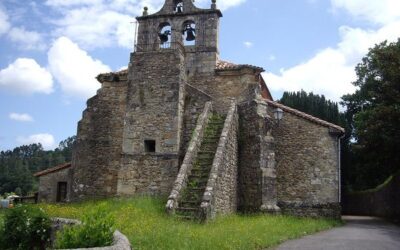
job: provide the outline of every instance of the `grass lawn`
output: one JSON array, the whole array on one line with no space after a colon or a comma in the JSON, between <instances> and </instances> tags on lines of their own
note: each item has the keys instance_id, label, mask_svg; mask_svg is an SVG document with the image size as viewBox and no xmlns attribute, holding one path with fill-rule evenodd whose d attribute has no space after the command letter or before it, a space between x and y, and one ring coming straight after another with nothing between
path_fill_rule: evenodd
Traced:
<instances>
[{"instance_id":1,"label":"grass lawn","mask_svg":"<svg viewBox=\"0 0 400 250\"><path fill-rule=\"evenodd\" d=\"M80 219L85 212L98 206L102 206L115 215L117 228L128 237L132 245L136 249L252 249L261 249L274 246L284 241L331 228L340 225L339 221L330 220L297 218L286 216L252 215L233 215L222 217L206 224L199 224L195 222L182 221L172 217L167 216L164 210L165 201L161 199L145 197L127 199L113 199L101 201L93 201L75 204L57 205L39 204L51 217L73 218Z\"/></svg>"}]
</instances>

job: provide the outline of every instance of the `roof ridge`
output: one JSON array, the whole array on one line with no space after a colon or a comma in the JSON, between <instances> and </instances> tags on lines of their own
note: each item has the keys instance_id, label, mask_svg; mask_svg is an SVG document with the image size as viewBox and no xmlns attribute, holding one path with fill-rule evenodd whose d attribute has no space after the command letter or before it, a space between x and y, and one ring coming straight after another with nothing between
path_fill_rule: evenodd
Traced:
<instances>
[{"instance_id":1,"label":"roof ridge","mask_svg":"<svg viewBox=\"0 0 400 250\"><path fill-rule=\"evenodd\" d=\"M34 177L38 177L42 176L55 172L71 167L72 167L72 163L70 162L62 164L61 164L57 166L43 170L33 174Z\"/></svg>"},{"instance_id":2,"label":"roof ridge","mask_svg":"<svg viewBox=\"0 0 400 250\"><path fill-rule=\"evenodd\" d=\"M238 64L234 63L224 60L218 59L216 65L216 69L219 70L232 70L244 68L250 68L262 71L262 72L265 71L262 67L260 67L248 64Z\"/></svg>"},{"instance_id":3,"label":"roof ridge","mask_svg":"<svg viewBox=\"0 0 400 250\"><path fill-rule=\"evenodd\" d=\"M293 108L287 106L277 102L266 99L264 99L266 102L277 108L281 108L282 110L287 112L298 116L310 121L327 127L336 129L344 133L345 131L345 129L337 125L326 121L306 113Z\"/></svg>"}]
</instances>

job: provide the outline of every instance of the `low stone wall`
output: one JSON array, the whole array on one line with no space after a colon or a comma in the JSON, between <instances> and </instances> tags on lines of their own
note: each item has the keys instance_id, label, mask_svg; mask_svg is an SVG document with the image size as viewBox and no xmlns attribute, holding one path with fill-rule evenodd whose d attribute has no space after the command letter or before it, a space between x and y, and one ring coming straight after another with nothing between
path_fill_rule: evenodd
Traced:
<instances>
[{"instance_id":1,"label":"low stone wall","mask_svg":"<svg viewBox=\"0 0 400 250\"><path fill-rule=\"evenodd\" d=\"M238 164L238 143L237 138L238 134L238 117L237 106L235 102L232 103L226 119L215 156L204 196L201 204L202 216L203 219L212 219L218 214L234 213L237 209L237 186Z\"/></svg>"},{"instance_id":2,"label":"low stone wall","mask_svg":"<svg viewBox=\"0 0 400 250\"><path fill-rule=\"evenodd\" d=\"M340 219L341 215L341 207L339 203L314 204L292 203L278 202L278 206L279 206L283 214L288 214L293 216L317 218L322 217L329 218Z\"/></svg>"},{"instance_id":3,"label":"low stone wall","mask_svg":"<svg viewBox=\"0 0 400 250\"><path fill-rule=\"evenodd\" d=\"M382 186L374 190L349 194L344 193L342 202L343 210L343 214L353 215L374 216L383 217L400 221L400 172Z\"/></svg>"},{"instance_id":4,"label":"low stone wall","mask_svg":"<svg viewBox=\"0 0 400 250\"><path fill-rule=\"evenodd\" d=\"M175 209L178 205L178 200L180 196L180 192L186 187L188 177L190 174L202 142L205 128L210 117L212 113L212 105L210 101L205 104L204 110L200 116L197 123L196 129L195 129L182 165L180 169L172 190L167 202L166 208L169 213L174 213Z\"/></svg>"},{"instance_id":5,"label":"low stone wall","mask_svg":"<svg viewBox=\"0 0 400 250\"><path fill-rule=\"evenodd\" d=\"M116 230L113 235L113 246L103 247L89 248L85 248L73 249L76 250L90 249L95 250L130 250L132 249L129 241L126 236L117 230ZM52 226L52 242L54 242L55 238L56 232L61 230L66 226L72 226L81 224L81 222L77 220L68 219L60 218L53 218L52 221L53 225ZM67 250L69 249L64 249Z\"/></svg>"}]
</instances>

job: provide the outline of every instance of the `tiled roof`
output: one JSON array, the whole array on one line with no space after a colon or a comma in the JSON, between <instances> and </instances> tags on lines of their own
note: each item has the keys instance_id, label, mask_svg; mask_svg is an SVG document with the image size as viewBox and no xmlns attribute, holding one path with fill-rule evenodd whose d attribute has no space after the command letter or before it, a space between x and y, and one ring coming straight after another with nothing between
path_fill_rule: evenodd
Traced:
<instances>
[{"instance_id":1,"label":"tiled roof","mask_svg":"<svg viewBox=\"0 0 400 250\"><path fill-rule=\"evenodd\" d=\"M262 72L265 70L261 67L245 64L236 64L229 62L221 60L219 60L217 61L216 70L222 70L220 71L227 70L238 70L244 68L249 68L257 70L261 72Z\"/></svg>"},{"instance_id":2,"label":"tiled roof","mask_svg":"<svg viewBox=\"0 0 400 250\"><path fill-rule=\"evenodd\" d=\"M43 176L48 174L60 171L64 169L70 168L72 166L71 163L67 163L51 168L35 173L34 176L37 177Z\"/></svg>"},{"instance_id":3,"label":"tiled roof","mask_svg":"<svg viewBox=\"0 0 400 250\"><path fill-rule=\"evenodd\" d=\"M328 122L310 115L300 111L286 106L277 102L265 99L265 101L273 107L282 109L284 111L303 118L310 121L323 126L337 130L343 133L345 132L345 129L339 126Z\"/></svg>"}]
</instances>

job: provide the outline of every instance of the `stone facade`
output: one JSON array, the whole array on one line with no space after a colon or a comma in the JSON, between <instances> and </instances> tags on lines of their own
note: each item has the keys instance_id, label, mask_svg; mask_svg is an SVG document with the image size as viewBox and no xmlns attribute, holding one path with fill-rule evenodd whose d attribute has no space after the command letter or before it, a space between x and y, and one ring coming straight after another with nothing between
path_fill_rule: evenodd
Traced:
<instances>
[{"instance_id":1,"label":"stone facade","mask_svg":"<svg viewBox=\"0 0 400 250\"><path fill-rule=\"evenodd\" d=\"M209 177L203 197L201 205L202 213L204 219L213 218L218 214L225 214L232 213L237 211L238 198L237 195L238 187L237 183L238 175L238 119L237 106L235 102L233 102L228 113L215 155Z\"/></svg>"},{"instance_id":2,"label":"stone facade","mask_svg":"<svg viewBox=\"0 0 400 250\"><path fill-rule=\"evenodd\" d=\"M169 195L167 209L172 215L177 210L182 216L203 214L204 218L212 218L219 214L231 213L240 210L244 211L285 212L302 215L335 217L339 210L338 202L339 178L338 138L344 129L274 102L261 74L264 70L257 66L233 64L219 59L219 20L222 16L213 0L210 9L197 9L191 0L166 0L162 10L150 16L146 8L142 16L137 18L139 24L137 42L131 56L128 70L98 75L102 87L95 97L91 98L78 126L78 142L73 154L71 196L73 200L101 197L144 195ZM275 120L273 113L278 107L284 111L284 118L278 125ZM193 42L186 44L184 33L188 37L188 28Z\"/></svg>"},{"instance_id":3,"label":"stone facade","mask_svg":"<svg viewBox=\"0 0 400 250\"><path fill-rule=\"evenodd\" d=\"M60 202L66 202L70 200L70 191L72 183L72 171L71 164L67 163L47 170L36 173L35 176L39 178L39 182L38 199L39 202L47 202L51 203Z\"/></svg>"}]
</instances>

